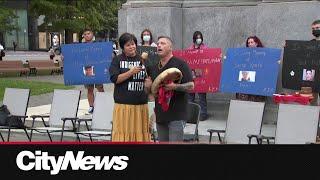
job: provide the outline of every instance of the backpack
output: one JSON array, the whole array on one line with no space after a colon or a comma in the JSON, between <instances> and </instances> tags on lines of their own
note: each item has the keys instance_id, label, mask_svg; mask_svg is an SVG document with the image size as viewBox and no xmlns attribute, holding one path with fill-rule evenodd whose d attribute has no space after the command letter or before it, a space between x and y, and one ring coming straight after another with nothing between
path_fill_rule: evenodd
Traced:
<instances>
[{"instance_id":1,"label":"backpack","mask_svg":"<svg viewBox=\"0 0 320 180\"><path fill-rule=\"evenodd\" d=\"M7 107L6 105L2 105L1 107L0 105L0 126L9 126L10 123L10 127L24 128L24 124L20 118L15 116L11 116L10 112Z\"/></svg>"}]
</instances>

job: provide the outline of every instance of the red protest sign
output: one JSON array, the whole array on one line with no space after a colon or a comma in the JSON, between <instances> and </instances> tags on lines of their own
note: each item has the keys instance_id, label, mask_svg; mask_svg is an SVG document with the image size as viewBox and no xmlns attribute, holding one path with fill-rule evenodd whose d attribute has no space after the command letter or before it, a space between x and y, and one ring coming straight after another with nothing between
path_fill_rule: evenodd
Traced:
<instances>
[{"instance_id":1,"label":"red protest sign","mask_svg":"<svg viewBox=\"0 0 320 180\"><path fill-rule=\"evenodd\" d=\"M219 48L209 48L207 49L203 49L181 50L177 50L173 52L174 56L178 57L186 61L192 71L193 76L195 85L194 92L198 93L215 92L219 91L221 72L221 62L222 50Z\"/></svg>"}]
</instances>

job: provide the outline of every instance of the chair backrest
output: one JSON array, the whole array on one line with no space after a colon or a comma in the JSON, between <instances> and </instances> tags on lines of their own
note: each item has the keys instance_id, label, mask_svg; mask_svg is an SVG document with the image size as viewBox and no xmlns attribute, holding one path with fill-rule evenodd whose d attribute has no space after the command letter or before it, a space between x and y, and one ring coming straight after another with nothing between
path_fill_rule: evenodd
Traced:
<instances>
[{"instance_id":1,"label":"chair backrest","mask_svg":"<svg viewBox=\"0 0 320 180\"><path fill-rule=\"evenodd\" d=\"M200 109L201 109L200 105L199 105L195 103L190 102L188 103L187 116L186 123L194 124L198 124L199 123L200 115Z\"/></svg>"},{"instance_id":2,"label":"chair backrest","mask_svg":"<svg viewBox=\"0 0 320 180\"><path fill-rule=\"evenodd\" d=\"M25 116L27 112L28 102L29 102L30 90L28 89L9 88L8 88L6 88L5 91L3 100L3 104L6 105L10 112L10 113L14 115Z\"/></svg>"},{"instance_id":3,"label":"chair backrest","mask_svg":"<svg viewBox=\"0 0 320 180\"><path fill-rule=\"evenodd\" d=\"M292 104L280 104L279 107L277 123L275 139L275 144L296 144L315 143L317 134L319 114L319 106L294 105Z\"/></svg>"},{"instance_id":4,"label":"chair backrest","mask_svg":"<svg viewBox=\"0 0 320 180\"><path fill-rule=\"evenodd\" d=\"M54 91L53 98L50 111L49 124L51 126L57 127L61 127L63 122L60 118L69 117L73 118L77 117L77 113L79 104L80 96L81 93L80 90L65 90L55 89ZM69 120L65 125L65 126L69 127L73 126Z\"/></svg>"},{"instance_id":5,"label":"chair backrest","mask_svg":"<svg viewBox=\"0 0 320 180\"><path fill-rule=\"evenodd\" d=\"M225 143L231 143L248 144L248 139L247 135L250 134L260 134L261 130L263 113L265 104L264 102L253 102L249 101L231 100L229 110L225 135L224 140ZM254 140L252 143L256 143Z\"/></svg>"},{"instance_id":6,"label":"chair backrest","mask_svg":"<svg viewBox=\"0 0 320 180\"><path fill-rule=\"evenodd\" d=\"M112 92L96 92L95 94L94 109L92 117L91 128L95 130L112 130L112 124L111 124L113 116L114 101Z\"/></svg>"}]
</instances>

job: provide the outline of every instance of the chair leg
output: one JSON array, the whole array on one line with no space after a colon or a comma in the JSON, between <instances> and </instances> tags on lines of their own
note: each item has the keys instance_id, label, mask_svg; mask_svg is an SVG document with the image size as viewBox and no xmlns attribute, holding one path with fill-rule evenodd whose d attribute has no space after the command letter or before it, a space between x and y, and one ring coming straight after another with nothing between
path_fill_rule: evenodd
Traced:
<instances>
[{"instance_id":1,"label":"chair leg","mask_svg":"<svg viewBox=\"0 0 320 180\"><path fill-rule=\"evenodd\" d=\"M0 131L0 136L3 142L5 141L3 136L1 132Z\"/></svg>"},{"instance_id":2,"label":"chair leg","mask_svg":"<svg viewBox=\"0 0 320 180\"><path fill-rule=\"evenodd\" d=\"M85 120L85 124L88 131L89 129L89 127L87 122ZM90 141L93 142L93 140L91 134L89 134Z\"/></svg>"},{"instance_id":3,"label":"chair leg","mask_svg":"<svg viewBox=\"0 0 320 180\"><path fill-rule=\"evenodd\" d=\"M26 135L28 139L30 143L31 141L31 139L28 134L26 129L25 128L23 129L26 134Z\"/></svg>"},{"instance_id":4,"label":"chair leg","mask_svg":"<svg viewBox=\"0 0 320 180\"><path fill-rule=\"evenodd\" d=\"M218 134L219 142L222 142L221 137L219 132L216 134Z\"/></svg>"},{"instance_id":5,"label":"chair leg","mask_svg":"<svg viewBox=\"0 0 320 180\"><path fill-rule=\"evenodd\" d=\"M61 134L60 142L62 142L64 133L65 121L63 121L62 129Z\"/></svg>"},{"instance_id":6,"label":"chair leg","mask_svg":"<svg viewBox=\"0 0 320 180\"><path fill-rule=\"evenodd\" d=\"M52 138L49 131L47 129L47 133L50 140L50 142L52 142Z\"/></svg>"},{"instance_id":7,"label":"chair leg","mask_svg":"<svg viewBox=\"0 0 320 180\"><path fill-rule=\"evenodd\" d=\"M31 143L33 133L33 129L31 129L30 136L30 141Z\"/></svg>"},{"instance_id":8,"label":"chair leg","mask_svg":"<svg viewBox=\"0 0 320 180\"><path fill-rule=\"evenodd\" d=\"M7 142L9 142L11 133L11 128L9 127L8 131Z\"/></svg>"},{"instance_id":9,"label":"chair leg","mask_svg":"<svg viewBox=\"0 0 320 180\"><path fill-rule=\"evenodd\" d=\"M212 132L208 132L210 133L209 142L210 144L212 140Z\"/></svg>"}]
</instances>

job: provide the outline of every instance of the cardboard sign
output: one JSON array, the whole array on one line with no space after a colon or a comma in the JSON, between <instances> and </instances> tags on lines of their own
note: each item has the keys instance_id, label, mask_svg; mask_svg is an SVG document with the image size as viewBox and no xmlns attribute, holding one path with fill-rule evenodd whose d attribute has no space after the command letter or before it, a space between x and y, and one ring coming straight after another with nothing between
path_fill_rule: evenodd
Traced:
<instances>
[{"instance_id":1,"label":"cardboard sign","mask_svg":"<svg viewBox=\"0 0 320 180\"><path fill-rule=\"evenodd\" d=\"M226 58L223 65L223 69L221 81L221 92L236 93L242 93L255 95L272 96L275 92L278 73L279 63L281 53L281 49L261 48L228 48Z\"/></svg>"},{"instance_id":2,"label":"cardboard sign","mask_svg":"<svg viewBox=\"0 0 320 180\"><path fill-rule=\"evenodd\" d=\"M316 41L303 41L287 40L285 49L284 47L284 52L282 72L282 87L295 90L299 90L303 87L312 87L313 92L320 92L320 52L320 42Z\"/></svg>"},{"instance_id":3,"label":"cardboard sign","mask_svg":"<svg viewBox=\"0 0 320 180\"><path fill-rule=\"evenodd\" d=\"M96 43L90 43L70 44L66 44L62 46L62 51L64 59L64 81L65 85L95 84L110 83L109 72L108 72L112 59L112 42L98 42Z\"/></svg>"},{"instance_id":4,"label":"cardboard sign","mask_svg":"<svg viewBox=\"0 0 320 180\"><path fill-rule=\"evenodd\" d=\"M178 57L186 61L191 69L195 86L193 92L199 93L216 92L219 90L220 79L221 75L221 52L222 52L220 48L209 48L207 49L203 49L181 50L177 50L173 52L174 56Z\"/></svg>"}]
</instances>

